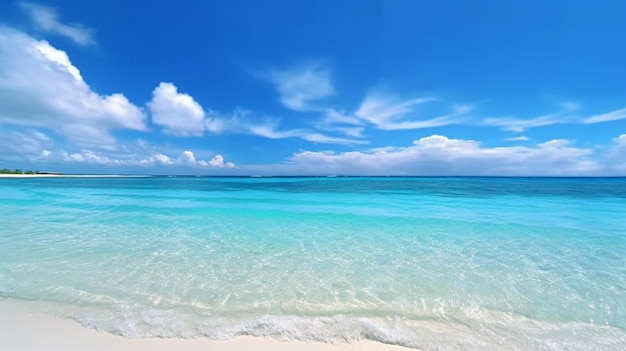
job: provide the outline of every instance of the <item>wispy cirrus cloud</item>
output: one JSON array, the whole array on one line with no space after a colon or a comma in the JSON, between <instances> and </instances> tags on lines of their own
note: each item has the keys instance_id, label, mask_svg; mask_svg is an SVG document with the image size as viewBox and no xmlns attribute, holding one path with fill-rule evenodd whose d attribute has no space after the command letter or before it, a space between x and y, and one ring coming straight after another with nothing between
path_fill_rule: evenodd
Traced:
<instances>
[{"instance_id":1,"label":"wispy cirrus cloud","mask_svg":"<svg viewBox=\"0 0 626 351\"><path fill-rule=\"evenodd\" d=\"M247 124L243 127L248 130L250 134L265 137L271 139L281 139L298 137L304 133L304 131L299 129L285 130L283 131L277 130L277 123L273 122L262 124Z\"/></svg>"},{"instance_id":2,"label":"wispy cirrus cloud","mask_svg":"<svg viewBox=\"0 0 626 351\"><path fill-rule=\"evenodd\" d=\"M308 63L294 66L284 69L275 69L257 73L257 77L268 81L274 84L279 94L279 98L284 107L291 110L300 112L313 111L320 109L313 103L322 100L335 94L334 88L331 82L331 76L330 69L321 63Z\"/></svg>"},{"instance_id":3,"label":"wispy cirrus cloud","mask_svg":"<svg viewBox=\"0 0 626 351\"><path fill-rule=\"evenodd\" d=\"M435 99L430 97L422 98L416 98L405 100L401 100L394 96L379 94L369 94L361 104L354 114L358 118L368 122L382 129L388 130L399 129L406 129L401 127L396 129L396 127L403 124L412 122L406 121L407 116L414 112L415 108L419 105L430 102L435 101Z\"/></svg>"},{"instance_id":4,"label":"wispy cirrus cloud","mask_svg":"<svg viewBox=\"0 0 626 351\"><path fill-rule=\"evenodd\" d=\"M346 114L345 111L339 111L333 108L328 109L321 119L319 124L326 125L356 125L360 126L366 124L362 120L356 117Z\"/></svg>"},{"instance_id":5,"label":"wispy cirrus cloud","mask_svg":"<svg viewBox=\"0 0 626 351\"><path fill-rule=\"evenodd\" d=\"M527 137L523 135L514 137L506 138L503 140L510 141L527 141L531 140Z\"/></svg>"},{"instance_id":6,"label":"wispy cirrus cloud","mask_svg":"<svg viewBox=\"0 0 626 351\"><path fill-rule=\"evenodd\" d=\"M63 36L70 39L79 45L84 46L90 45L95 43L93 36L93 30L81 24L65 24L59 21L59 15L53 8L29 2L23 2L21 1L16 4L26 12L37 27L47 33Z\"/></svg>"},{"instance_id":7,"label":"wispy cirrus cloud","mask_svg":"<svg viewBox=\"0 0 626 351\"><path fill-rule=\"evenodd\" d=\"M586 124L590 124L607 122L619 120L626 119L626 108L625 108L598 115L591 116L582 120L581 123Z\"/></svg>"},{"instance_id":8,"label":"wispy cirrus cloud","mask_svg":"<svg viewBox=\"0 0 626 351\"><path fill-rule=\"evenodd\" d=\"M487 118L482 121L481 125L501 127L504 130L516 132L523 132L531 128L539 127L563 123L570 123L574 120L559 113L555 113L553 114L548 114L538 117L530 119L522 119L514 117L497 117Z\"/></svg>"},{"instance_id":9,"label":"wispy cirrus cloud","mask_svg":"<svg viewBox=\"0 0 626 351\"><path fill-rule=\"evenodd\" d=\"M453 105L449 114L430 118L418 118L416 110L420 105L437 101L439 100L433 97L429 97L406 99L401 99L395 96L382 94L369 94L354 114L358 118L369 123L382 130L403 130L429 128L438 127L453 124L458 124L464 122L466 114L472 110L471 105Z\"/></svg>"},{"instance_id":10,"label":"wispy cirrus cloud","mask_svg":"<svg viewBox=\"0 0 626 351\"><path fill-rule=\"evenodd\" d=\"M277 124L272 122L264 124L249 124L245 126L251 134L273 139L298 138L316 143L346 145L365 144L369 143L368 141L342 138L330 136L318 132L305 129L277 130Z\"/></svg>"},{"instance_id":11,"label":"wispy cirrus cloud","mask_svg":"<svg viewBox=\"0 0 626 351\"><path fill-rule=\"evenodd\" d=\"M300 135L300 138L311 142L327 144L352 145L360 145L369 144L369 141L363 140L359 140L343 138L329 136L324 134L307 132Z\"/></svg>"},{"instance_id":12,"label":"wispy cirrus cloud","mask_svg":"<svg viewBox=\"0 0 626 351\"><path fill-rule=\"evenodd\" d=\"M512 117L492 117L483 119L480 124L488 126L493 126L500 127L504 130L516 132L523 132L529 129L557 124L592 124L608 122L626 119L626 108L620 109L607 113L590 116L591 117L582 118L573 114L578 108L578 104L568 103L562 104L562 111L557 112L540 116L535 118L527 119Z\"/></svg>"},{"instance_id":13,"label":"wispy cirrus cloud","mask_svg":"<svg viewBox=\"0 0 626 351\"><path fill-rule=\"evenodd\" d=\"M333 108L326 111L318 120L315 125L316 129L338 133L353 138L364 138L365 123L358 118L347 114L343 111L339 111Z\"/></svg>"}]
</instances>

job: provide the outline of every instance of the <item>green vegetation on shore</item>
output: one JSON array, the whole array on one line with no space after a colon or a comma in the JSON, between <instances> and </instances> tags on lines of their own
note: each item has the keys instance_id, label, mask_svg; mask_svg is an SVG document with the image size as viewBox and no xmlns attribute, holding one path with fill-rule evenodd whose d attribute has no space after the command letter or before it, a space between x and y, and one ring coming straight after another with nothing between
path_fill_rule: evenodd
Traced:
<instances>
[{"instance_id":1,"label":"green vegetation on shore","mask_svg":"<svg viewBox=\"0 0 626 351\"><path fill-rule=\"evenodd\" d=\"M28 170L22 171L18 169L13 170L5 169L7 168L0 170L0 174L45 174L45 172L43 172Z\"/></svg>"}]
</instances>

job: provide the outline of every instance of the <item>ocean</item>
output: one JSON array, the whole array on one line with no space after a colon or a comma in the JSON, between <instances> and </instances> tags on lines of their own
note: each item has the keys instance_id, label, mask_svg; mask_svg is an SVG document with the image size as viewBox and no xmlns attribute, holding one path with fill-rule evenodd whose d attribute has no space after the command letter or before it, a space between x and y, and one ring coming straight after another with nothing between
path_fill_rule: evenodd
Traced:
<instances>
[{"instance_id":1,"label":"ocean","mask_svg":"<svg viewBox=\"0 0 626 351\"><path fill-rule=\"evenodd\" d=\"M162 337L228 339L241 335L342 344L365 339L427 350L626 350L626 178L512 178L288 177L264 178L194 177L93 177L0 179L0 299L22 301L58 317L70 318L87 327L132 338Z\"/></svg>"}]
</instances>

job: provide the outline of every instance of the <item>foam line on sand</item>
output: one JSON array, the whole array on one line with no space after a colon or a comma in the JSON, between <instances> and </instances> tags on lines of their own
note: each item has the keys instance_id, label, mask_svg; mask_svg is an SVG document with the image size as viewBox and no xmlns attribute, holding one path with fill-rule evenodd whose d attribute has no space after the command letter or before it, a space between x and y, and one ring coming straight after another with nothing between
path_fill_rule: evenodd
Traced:
<instances>
[{"instance_id":1,"label":"foam line on sand","mask_svg":"<svg viewBox=\"0 0 626 351\"><path fill-rule=\"evenodd\" d=\"M369 341L362 341L357 343L334 345L319 343L308 343L293 341L287 342L247 336L242 336L231 340L219 341L202 338L196 339L130 339L85 328L74 321L67 319L60 319L28 308L27 302L0 299L0 350L20 351L25 350L49 351L56 350L72 351L77 350L107 350L130 351L140 350L155 351L178 350L194 351L207 350L240 351L247 350L268 351L272 350L283 351L291 350L314 351L354 351L358 350L373 351L402 351L411 350L402 347Z\"/></svg>"}]
</instances>

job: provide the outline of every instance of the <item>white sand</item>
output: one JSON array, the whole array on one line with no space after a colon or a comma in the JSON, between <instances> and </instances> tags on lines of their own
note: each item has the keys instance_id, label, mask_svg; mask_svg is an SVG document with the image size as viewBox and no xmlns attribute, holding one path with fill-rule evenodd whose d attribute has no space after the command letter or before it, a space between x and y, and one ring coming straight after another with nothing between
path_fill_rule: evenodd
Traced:
<instances>
[{"instance_id":1,"label":"white sand","mask_svg":"<svg viewBox=\"0 0 626 351\"><path fill-rule=\"evenodd\" d=\"M0 350L12 351L33 350L43 351L104 350L134 351L139 350L161 351L178 350L194 351L219 350L229 351L248 350L264 350L343 351L357 350L376 351L397 351L410 350L402 347L367 341L351 344L334 345L318 343L284 342L268 339L244 336L232 340L220 341L205 339L129 339L85 328L72 320L60 319L32 310L27 303L10 300L0 299Z\"/></svg>"}]
</instances>

